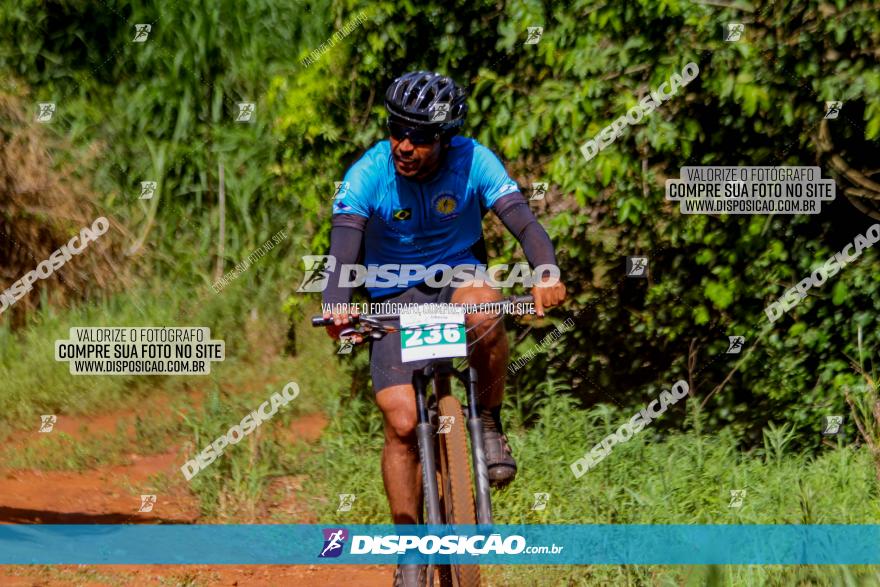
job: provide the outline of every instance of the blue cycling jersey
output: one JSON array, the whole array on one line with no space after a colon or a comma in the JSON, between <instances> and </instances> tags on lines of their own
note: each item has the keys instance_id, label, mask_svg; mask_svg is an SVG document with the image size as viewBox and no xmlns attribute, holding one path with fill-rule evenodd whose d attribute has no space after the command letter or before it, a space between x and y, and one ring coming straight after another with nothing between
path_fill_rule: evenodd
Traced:
<instances>
[{"instance_id":1,"label":"blue cycling jersey","mask_svg":"<svg viewBox=\"0 0 880 587\"><path fill-rule=\"evenodd\" d=\"M334 200L333 214L356 214L368 218L365 230L365 263L368 267L387 264L409 264L427 267L438 264L453 266L480 263L475 249L482 242L482 217L495 202L504 195L519 191L517 184L509 177L500 161L489 149L470 138L454 136L444 161L432 179L424 182L412 181L396 174L389 140L381 141L368 150L347 172ZM367 287L372 298L398 293L425 280L417 278L407 282L405 287Z\"/></svg>"}]
</instances>

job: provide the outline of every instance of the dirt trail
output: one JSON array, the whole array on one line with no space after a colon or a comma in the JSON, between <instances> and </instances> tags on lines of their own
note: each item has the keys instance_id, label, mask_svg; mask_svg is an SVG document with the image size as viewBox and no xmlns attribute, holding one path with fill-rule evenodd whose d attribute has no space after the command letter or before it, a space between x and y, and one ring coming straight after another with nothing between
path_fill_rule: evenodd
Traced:
<instances>
[{"instance_id":1,"label":"dirt trail","mask_svg":"<svg viewBox=\"0 0 880 587\"><path fill-rule=\"evenodd\" d=\"M75 565L61 565L52 568L49 572L33 570L23 566L0 566L0 585L20 587L66 586L89 587L107 586L180 585L257 587L280 587L284 586L309 587L388 587L393 581L393 568L389 566L319 565L208 566L204 565L129 565L91 566L87 571Z\"/></svg>"},{"instance_id":2,"label":"dirt trail","mask_svg":"<svg viewBox=\"0 0 880 587\"><path fill-rule=\"evenodd\" d=\"M194 523L198 520L199 512L197 498L177 488L162 491L151 512L141 512L141 494L157 494L149 478L159 473L176 471L181 459L176 452L169 452L161 455L145 456L132 455L132 464L103 468L85 472L27 471L4 471L0 477L0 523L89 524L174 523Z\"/></svg>"},{"instance_id":3,"label":"dirt trail","mask_svg":"<svg viewBox=\"0 0 880 587\"><path fill-rule=\"evenodd\" d=\"M10 469L0 462L0 523L25 524L68 524L199 523L199 500L189 492L185 483L167 485L158 490L155 476L164 473L172 479L180 478L179 466L185 460L183 448L179 447L158 455L127 454L127 464L74 472ZM279 585L384 587L392 583L392 566L268 565L213 566L201 565L110 565L106 566L66 565L47 567L0 565L0 586L21 586L218 585L266 587ZM128 439L133 439L135 415L145 416L133 408L91 417L60 416L55 430L69 434L74 442L114 433L122 422ZM284 434L292 442L315 442L328 422L323 414L309 414L294 420ZM296 505L296 494L301 486L300 479L286 476L275 481L274 488L281 488L286 496L283 502L266 505L274 510L301 516L300 523L315 522L305 518L305 509ZM11 446L15 450L30 446L40 448L39 442L46 434L17 434ZM150 512L139 512L142 494L157 494L157 501ZM200 401L203 396L195 391L193 400Z\"/></svg>"}]
</instances>

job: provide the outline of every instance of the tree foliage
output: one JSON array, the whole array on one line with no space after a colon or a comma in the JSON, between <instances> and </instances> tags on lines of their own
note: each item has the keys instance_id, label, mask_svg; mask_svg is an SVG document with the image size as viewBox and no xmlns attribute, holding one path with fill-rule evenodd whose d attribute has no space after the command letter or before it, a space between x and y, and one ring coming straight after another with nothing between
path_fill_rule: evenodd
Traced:
<instances>
[{"instance_id":1,"label":"tree foliage","mask_svg":"<svg viewBox=\"0 0 880 587\"><path fill-rule=\"evenodd\" d=\"M572 301L558 319L574 316L578 327L512 379L514 391L536 389L547 377L564 383L581 402L639 406L678 379L689 379L696 397L706 398L707 426L732 426L738 436L760 442L759 429L769 420L792 422L806 444L816 444L823 415L845 412L842 387L861 380L852 362L870 372L877 349L877 252L867 252L776 323L769 325L762 309L871 224L872 194L839 164L869 173L875 167L880 126L879 12L875 2L816 1L713 4L674 0L576 1L569 3L460 1L291 3L279 0L238 3L223 1L172 4L143 2L107 8L70 3L6 5L0 67L30 87L35 101L58 97L61 123L55 127L85 147L99 145L106 155L93 177L104 199L155 255L147 257L157 270L172 275L209 275L215 260L217 164L225 163L229 199L229 262L286 224L293 226L292 257L326 251L333 184L359 155L384 136L382 98L386 85L402 72L422 68L446 72L468 88L470 113L464 132L496 151L525 191L536 180L550 183L548 198L533 205L556 245ZM686 216L664 199L663 183L686 165L818 165L837 182L837 199L818 216ZM696 80L588 162L578 148L691 60L701 69ZM301 61L363 10L368 20L307 67ZM499 259L521 258L513 240L489 219L490 251ZM553 326L517 327L514 355L525 352ZM650 279L626 279L623 260L629 255L649 256ZM160 177L162 196L146 204L129 194L146 177ZM237 102L257 103L255 124L233 122ZM131 43L134 22L154 23L148 43ZM841 118L823 123L825 100L844 101ZM745 23L742 42L724 42L725 23ZM746 336L743 354L726 354L730 335ZM541 41L525 46L527 27L543 26ZM855 348L858 328L864 332L863 349Z\"/></svg>"}]
</instances>

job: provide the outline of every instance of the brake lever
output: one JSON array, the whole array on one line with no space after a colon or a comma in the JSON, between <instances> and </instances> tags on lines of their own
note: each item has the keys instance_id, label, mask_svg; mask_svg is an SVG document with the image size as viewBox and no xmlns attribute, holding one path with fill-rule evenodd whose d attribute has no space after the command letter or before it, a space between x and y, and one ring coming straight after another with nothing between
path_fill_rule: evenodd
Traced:
<instances>
[{"instance_id":1,"label":"brake lever","mask_svg":"<svg viewBox=\"0 0 880 587\"><path fill-rule=\"evenodd\" d=\"M360 323L368 326L374 329L384 329L384 327L380 321L371 319L367 317L360 317Z\"/></svg>"},{"instance_id":2,"label":"brake lever","mask_svg":"<svg viewBox=\"0 0 880 587\"><path fill-rule=\"evenodd\" d=\"M347 327L340 331L340 338L349 337L353 335L359 335L363 340L361 341L371 340L376 341L380 340L391 331L378 320L372 320L368 318L361 317L359 323L359 327L366 327L366 329L362 328L355 328L351 326Z\"/></svg>"},{"instance_id":3,"label":"brake lever","mask_svg":"<svg viewBox=\"0 0 880 587\"><path fill-rule=\"evenodd\" d=\"M355 335L359 336L362 340L364 342L369 339L377 341L382 339L386 333L382 330L371 329L367 330L357 329L352 327L348 327L340 331L340 339L350 338Z\"/></svg>"},{"instance_id":4,"label":"brake lever","mask_svg":"<svg viewBox=\"0 0 880 587\"><path fill-rule=\"evenodd\" d=\"M350 326L341 330L339 334L339 339L347 338L355 334L362 335L364 334L355 328Z\"/></svg>"}]
</instances>

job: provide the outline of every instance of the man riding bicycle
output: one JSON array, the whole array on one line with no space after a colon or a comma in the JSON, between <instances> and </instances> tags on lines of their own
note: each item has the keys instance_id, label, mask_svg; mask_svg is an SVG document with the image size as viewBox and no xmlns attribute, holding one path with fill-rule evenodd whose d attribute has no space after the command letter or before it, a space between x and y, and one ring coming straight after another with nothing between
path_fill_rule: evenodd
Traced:
<instances>
[{"instance_id":1,"label":"man riding bicycle","mask_svg":"<svg viewBox=\"0 0 880 587\"><path fill-rule=\"evenodd\" d=\"M531 266L556 265L553 245L496 155L475 140L457 135L467 114L466 93L447 76L418 70L395 79L385 94L390 140L379 141L348 169L333 205L330 254L336 261L335 268L357 262L363 245L365 266L388 264L455 267L487 263L481 220L490 208L519 241ZM384 415L385 443L382 458L383 478L394 524L418 524L422 490L415 430L417 419L412 376L425 362L400 362L400 333L392 333L371 345L371 375L377 403ZM501 424L500 411L508 362L508 341L503 327L489 328L491 314L469 313L465 316L470 340L477 341L470 356L478 374L479 403L490 483L497 487L510 483L516 474L516 465ZM483 282L474 270L453 286L431 287L423 277L389 287L375 284L367 288L372 302L478 304L502 300L498 290ZM537 314L564 301L565 287L561 282L545 277L545 281L532 289ZM339 307L351 302L351 289L339 286L338 269L330 271L323 302ZM349 312L324 313L335 322L327 331L335 338L349 322Z\"/></svg>"}]
</instances>

